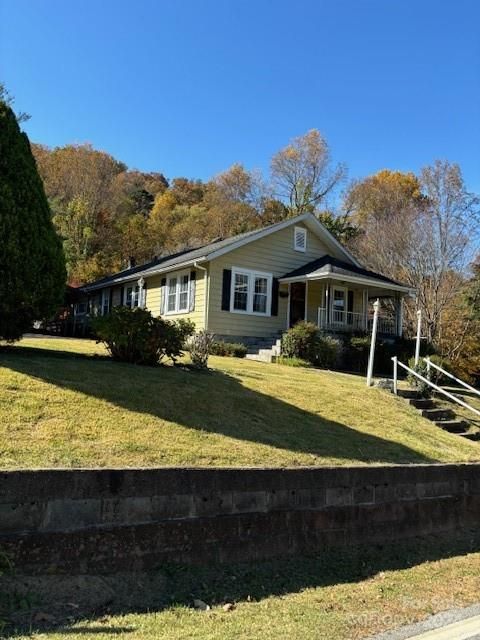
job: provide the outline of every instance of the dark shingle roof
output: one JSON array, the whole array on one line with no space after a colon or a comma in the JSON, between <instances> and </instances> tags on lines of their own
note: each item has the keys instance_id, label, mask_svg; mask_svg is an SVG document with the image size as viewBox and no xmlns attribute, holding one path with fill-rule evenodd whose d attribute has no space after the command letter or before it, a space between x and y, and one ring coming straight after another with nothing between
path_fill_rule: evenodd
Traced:
<instances>
[{"instance_id":1,"label":"dark shingle roof","mask_svg":"<svg viewBox=\"0 0 480 640\"><path fill-rule=\"evenodd\" d=\"M146 276L153 272L158 268L164 268L173 267L177 264L196 260L207 256L215 251L222 249L243 239L261 233L282 223L277 223L272 225L233 236L225 239L221 238L205 245L157 258L147 263L126 269L83 286L81 289L86 292L104 287L118 281L128 280L130 277L141 273Z\"/></svg>"},{"instance_id":2,"label":"dark shingle roof","mask_svg":"<svg viewBox=\"0 0 480 640\"><path fill-rule=\"evenodd\" d=\"M329 255L325 255L320 258L306 264L284 275L283 278L292 278L306 276L315 272L321 274L330 274L341 276L359 276L385 282L399 286L406 286L382 275L339 260Z\"/></svg>"}]
</instances>

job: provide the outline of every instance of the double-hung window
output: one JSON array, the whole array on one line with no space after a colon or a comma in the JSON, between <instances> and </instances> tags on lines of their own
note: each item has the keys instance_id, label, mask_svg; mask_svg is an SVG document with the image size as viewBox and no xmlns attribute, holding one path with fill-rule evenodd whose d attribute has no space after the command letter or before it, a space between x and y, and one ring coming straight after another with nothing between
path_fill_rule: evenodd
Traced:
<instances>
[{"instance_id":1,"label":"double-hung window","mask_svg":"<svg viewBox=\"0 0 480 640\"><path fill-rule=\"evenodd\" d=\"M166 312L171 314L176 313L188 312L189 308L190 286L189 272L171 276L167 279L166 292L167 299Z\"/></svg>"},{"instance_id":2,"label":"double-hung window","mask_svg":"<svg viewBox=\"0 0 480 640\"><path fill-rule=\"evenodd\" d=\"M232 283L230 312L232 312L271 316L272 274L263 273L239 268L232 268Z\"/></svg>"},{"instance_id":3,"label":"double-hung window","mask_svg":"<svg viewBox=\"0 0 480 640\"><path fill-rule=\"evenodd\" d=\"M110 299L110 290L108 289L103 289L102 292L102 315L106 315L109 313Z\"/></svg>"},{"instance_id":4,"label":"double-hung window","mask_svg":"<svg viewBox=\"0 0 480 640\"><path fill-rule=\"evenodd\" d=\"M125 287L125 306L131 308L135 308L139 306L139 285L129 286Z\"/></svg>"}]
</instances>

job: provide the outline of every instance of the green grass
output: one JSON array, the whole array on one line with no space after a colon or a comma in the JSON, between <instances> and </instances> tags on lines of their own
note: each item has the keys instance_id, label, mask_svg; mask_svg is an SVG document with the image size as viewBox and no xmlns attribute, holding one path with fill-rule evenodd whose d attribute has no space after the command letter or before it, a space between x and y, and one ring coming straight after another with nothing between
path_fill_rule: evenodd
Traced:
<instances>
[{"instance_id":1,"label":"green grass","mask_svg":"<svg viewBox=\"0 0 480 640\"><path fill-rule=\"evenodd\" d=\"M106 610L93 614L85 608L76 578L49 578L44 583L44 597L38 601L33 612L14 617L10 635L18 640L29 638L52 640L82 640L120 637L135 640L257 640L349 640L366 638L375 633L416 621L436 612L477 602L480 585L480 540L478 532L453 538L433 538L373 548L330 550L328 554L224 567L192 568L174 568L136 577L82 578L83 596L90 586L111 601ZM52 623L41 632L34 611L46 612ZM197 611L192 606L194 598L202 600L212 608L208 611ZM234 609L227 612L222 608L225 601L234 604ZM29 627L33 632L23 635Z\"/></svg>"},{"instance_id":2,"label":"green grass","mask_svg":"<svg viewBox=\"0 0 480 640\"><path fill-rule=\"evenodd\" d=\"M471 461L480 459L480 443L469 442L444 432L420 416L402 401L379 389L366 389L364 377L226 358L211 357L211 372L198 372L186 366L147 368L112 362L106 357L102 346L85 340L27 338L17 345L0 350L0 463L1 468L183 465L222 466L260 465L267 466Z\"/></svg>"}]
</instances>

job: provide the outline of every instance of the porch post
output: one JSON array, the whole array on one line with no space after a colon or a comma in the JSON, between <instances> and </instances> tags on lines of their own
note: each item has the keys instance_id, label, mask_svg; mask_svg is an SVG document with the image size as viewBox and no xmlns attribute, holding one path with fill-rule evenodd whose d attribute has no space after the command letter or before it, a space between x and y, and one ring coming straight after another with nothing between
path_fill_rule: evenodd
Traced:
<instances>
[{"instance_id":1,"label":"porch post","mask_svg":"<svg viewBox=\"0 0 480 640\"><path fill-rule=\"evenodd\" d=\"M326 282L325 293L325 322L327 326L327 328L330 322L330 283Z\"/></svg>"},{"instance_id":2,"label":"porch post","mask_svg":"<svg viewBox=\"0 0 480 640\"><path fill-rule=\"evenodd\" d=\"M402 337L403 333L403 305L404 303L403 296L398 295L396 299L396 318L397 332L397 336Z\"/></svg>"},{"instance_id":3,"label":"porch post","mask_svg":"<svg viewBox=\"0 0 480 640\"><path fill-rule=\"evenodd\" d=\"M304 319L307 323L308 319L308 280L306 280L305 283L305 302Z\"/></svg>"},{"instance_id":4,"label":"porch post","mask_svg":"<svg viewBox=\"0 0 480 640\"><path fill-rule=\"evenodd\" d=\"M291 293L291 284L289 281L288 286L288 292L287 311L287 324L286 329L288 330L290 327L290 313Z\"/></svg>"},{"instance_id":5,"label":"porch post","mask_svg":"<svg viewBox=\"0 0 480 640\"><path fill-rule=\"evenodd\" d=\"M368 302L369 298L368 293L368 289L364 289L364 328L367 332L368 328Z\"/></svg>"}]
</instances>

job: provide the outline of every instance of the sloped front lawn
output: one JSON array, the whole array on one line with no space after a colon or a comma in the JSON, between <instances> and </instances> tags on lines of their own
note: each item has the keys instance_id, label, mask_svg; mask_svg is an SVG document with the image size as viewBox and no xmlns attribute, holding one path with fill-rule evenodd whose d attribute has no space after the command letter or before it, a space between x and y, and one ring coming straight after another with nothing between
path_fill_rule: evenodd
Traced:
<instances>
[{"instance_id":1,"label":"sloped front lawn","mask_svg":"<svg viewBox=\"0 0 480 640\"><path fill-rule=\"evenodd\" d=\"M188 356L184 365L148 368L116 363L106 358L102 347L93 341L29 338L15 346L0 349L0 468L44 467L196 465L201 466L364 464L467 461L480 460L480 443L470 442L444 432L420 416L403 402L380 390L366 388L363 377L226 358L211 358L211 372L197 372L188 367Z\"/></svg>"}]
</instances>

